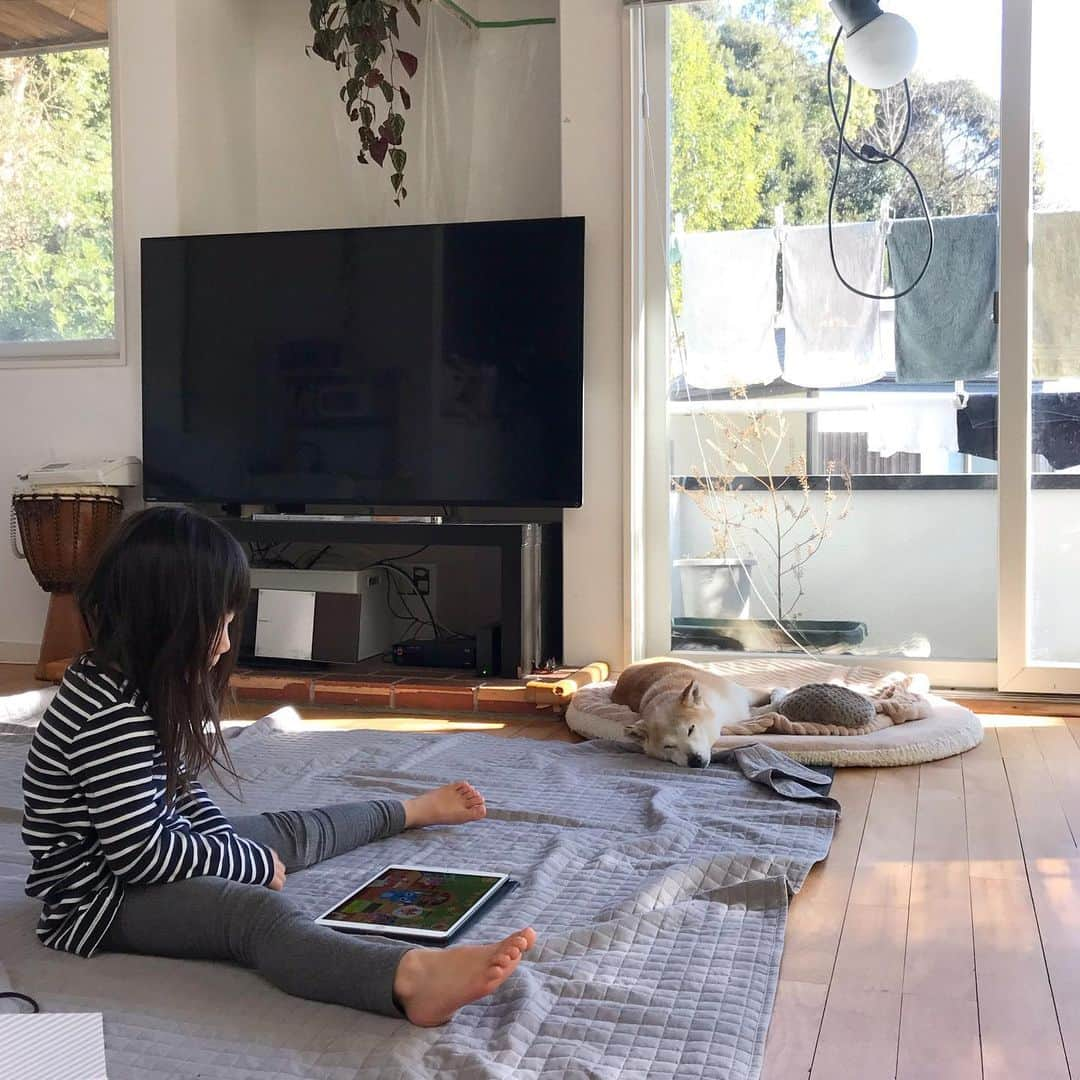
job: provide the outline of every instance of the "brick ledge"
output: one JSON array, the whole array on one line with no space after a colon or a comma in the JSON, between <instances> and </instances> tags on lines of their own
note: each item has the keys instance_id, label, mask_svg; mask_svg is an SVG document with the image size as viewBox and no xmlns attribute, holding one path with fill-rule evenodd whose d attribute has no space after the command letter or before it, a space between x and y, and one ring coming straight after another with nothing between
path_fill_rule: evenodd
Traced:
<instances>
[{"instance_id":1,"label":"brick ledge","mask_svg":"<svg viewBox=\"0 0 1080 1080\"><path fill-rule=\"evenodd\" d=\"M531 687L523 680L486 680L461 675L420 677L415 675L373 674L316 674L247 670L242 669L233 674L230 685L238 700L281 704L352 707L387 712L431 712L459 714L510 715L561 715L563 706L535 684L556 683L569 672L559 671L530 679Z\"/></svg>"}]
</instances>

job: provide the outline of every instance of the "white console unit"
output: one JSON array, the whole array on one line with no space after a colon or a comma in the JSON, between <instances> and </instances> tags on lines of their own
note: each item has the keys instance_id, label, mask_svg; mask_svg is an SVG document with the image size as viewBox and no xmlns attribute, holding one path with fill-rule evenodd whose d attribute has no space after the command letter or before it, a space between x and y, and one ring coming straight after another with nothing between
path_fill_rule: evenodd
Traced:
<instances>
[{"instance_id":1,"label":"white console unit","mask_svg":"<svg viewBox=\"0 0 1080 1080\"><path fill-rule=\"evenodd\" d=\"M335 662L352 662L385 653L395 642L395 623L387 602L387 570L382 566L359 571L334 571L278 569L252 569L251 586L255 592L249 616L255 621L254 652L256 657Z\"/></svg>"}]
</instances>

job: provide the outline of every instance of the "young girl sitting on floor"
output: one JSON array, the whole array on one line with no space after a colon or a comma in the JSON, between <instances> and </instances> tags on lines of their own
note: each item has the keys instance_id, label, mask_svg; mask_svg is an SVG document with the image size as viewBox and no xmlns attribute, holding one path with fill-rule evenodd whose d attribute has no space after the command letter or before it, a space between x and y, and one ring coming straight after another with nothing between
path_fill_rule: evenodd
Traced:
<instances>
[{"instance_id":1,"label":"young girl sitting on floor","mask_svg":"<svg viewBox=\"0 0 1080 1080\"><path fill-rule=\"evenodd\" d=\"M73 664L35 734L24 773L24 840L34 858L26 892L44 903L37 933L45 945L89 958L100 950L231 961L253 968L288 994L395 1016L426 1027L445 1023L460 1006L491 993L509 976L536 938L529 928L496 943L428 951L383 938L350 936L314 924L282 894L287 874L410 827L471 822L486 815L483 797L464 780L406 801L381 800L226 819L195 778L204 769L218 767L236 778L220 726L219 711L234 659L228 626L247 604L250 573L238 542L213 521L182 508L152 508L129 518L107 549L79 600L93 640L92 650Z\"/></svg>"}]
</instances>

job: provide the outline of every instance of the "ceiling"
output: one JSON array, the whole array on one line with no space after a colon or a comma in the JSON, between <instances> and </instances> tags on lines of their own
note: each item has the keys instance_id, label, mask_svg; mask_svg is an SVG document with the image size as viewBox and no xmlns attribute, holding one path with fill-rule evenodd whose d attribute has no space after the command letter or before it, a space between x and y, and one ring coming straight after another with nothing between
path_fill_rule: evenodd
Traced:
<instances>
[{"instance_id":1,"label":"ceiling","mask_svg":"<svg viewBox=\"0 0 1080 1080\"><path fill-rule=\"evenodd\" d=\"M107 0L0 0L0 53L38 48L101 42L107 41Z\"/></svg>"}]
</instances>

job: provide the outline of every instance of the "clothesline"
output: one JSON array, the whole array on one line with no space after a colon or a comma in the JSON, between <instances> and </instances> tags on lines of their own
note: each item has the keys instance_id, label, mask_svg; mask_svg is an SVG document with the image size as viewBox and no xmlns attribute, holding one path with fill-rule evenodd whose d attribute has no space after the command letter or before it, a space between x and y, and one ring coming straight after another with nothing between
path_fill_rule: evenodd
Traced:
<instances>
[{"instance_id":1,"label":"clothesline","mask_svg":"<svg viewBox=\"0 0 1080 1080\"><path fill-rule=\"evenodd\" d=\"M881 408L903 408L918 403L943 403L951 400L956 409L964 408L968 395L947 391L933 391L912 392L889 389L880 392L862 391L849 394L842 399L812 398L738 398L668 402L668 414L673 415L748 413L809 413L854 410L862 411Z\"/></svg>"},{"instance_id":2,"label":"clothesline","mask_svg":"<svg viewBox=\"0 0 1080 1080\"><path fill-rule=\"evenodd\" d=\"M960 453L984 459L997 459L998 393L910 392L893 390L881 392L853 392L839 400L826 398L744 398L668 402L670 414L774 412L815 414L818 434L864 433L868 449L886 458L896 453ZM1044 456L1054 471L1080 466L1080 392L1042 391L1031 395L1032 453Z\"/></svg>"},{"instance_id":3,"label":"clothesline","mask_svg":"<svg viewBox=\"0 0 1080 1080\"><path fill-rule=\"evenodd\" d=\"M682 264L682 305L677 320L682 342L678 366L688 385L703 389L773 384L778 378L813 390L868 385L893 371L899 383L914 385L984 378L998 369L994 294L997 282L997 218L992 214L935 218L935 252L932 270L919 288L895 305L870 302L842 288L832 269L826 232L823 226L787 226L780 215L774 228L688 233L676 229L675 247ZM1046 379L1080 376L1080 306L1076 303L1075 282L1080 260L1080 213L1036 213L1032 262L1035 282L1032 328L1034 375ZM832 238L843 273L869 292L883 291L886 263L895 282L906 283L923 263L927 241L922 221L892 218L884 206L881 220L837 226Z\"/></svg>"}]
</instances>

